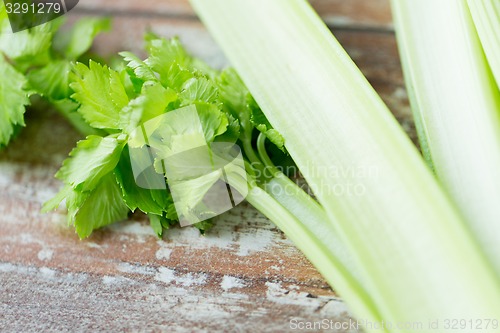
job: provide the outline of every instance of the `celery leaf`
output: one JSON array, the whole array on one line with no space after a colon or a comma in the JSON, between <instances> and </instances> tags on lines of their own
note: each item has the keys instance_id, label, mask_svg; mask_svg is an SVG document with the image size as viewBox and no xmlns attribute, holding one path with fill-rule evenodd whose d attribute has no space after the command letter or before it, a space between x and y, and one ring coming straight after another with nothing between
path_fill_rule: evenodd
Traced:
<instances>
[{"instance_id":1,"label":"celery leaf","mask_svg":"<svg viewBox=\"0 0 500 333\"><path fill-rule=\"evenodd\" d=\"M75 226L76 231L80 238L87 238L94 230L126 218L128 214L128 208L123 201L121 197L122 193L113 173L109 173L101 179L96 188L89 192L82 192L74 190L71 193L66 199L66 205L68 209L68 222Z\"/></svg>"},{"instance_id":2,"label":"celery leaf","mask_svg":"<svg viewBox=\"0 0 500 333\"><path fill-rule=\"evenodd\" d=\"M72 150L69 158L64 161L63 165L56 175L56 177L64 181L75 189L81 191L88 191L93 190L104 176L113 170L119 161L120 155L125 143L116 136L118 135L109 136L104 138L99 136L92 135L83 140L79 141L76 148Z\"/></svg>"},{"instance_id":3,"label":"celery leaf","mask_svg":"<svg viewBox=\"0 0 500 333\"><path fill-rule=\"evenodd\" d=\"M53 48L63 54L66 59L75 60L77 59L90 49L94 39L99 33L110 30L111 26L111 21L106 18L88 18L84 20L81 20L74 24L69 33L60 31L55 35Z\"/></svg>"},{"instance_id":4,"label":"celery leaf","mask_svg":"<svg viewBox=\"0 0 500 333\"><path fill-rule=\"evenodd\" d=\"M250 119L254 126L258 130L266 136L269 140L271 142L284 152L285 152L285 141L282 135L276 130L272 126L252 96L249 94L247 97L247 106L250 111L251 115Z\"/></svg>"},{"instance_id":5,"label":"celery leaf","mask_svg":"<svg viewBox=\"0 0 500 333\"><path fill-rule=\"evenodd\" d=\"M24 118L25 106L30 104L30 101L28 97L30 93L26 89L27 83L27 79L5 60L3 56L0 53L0 76L3 80L0 80L0 146L7 145L9 142L15 131L15 126L25 126Z\"/></svg>"},{"instance_id":6,"label":"celery leaf","mask_svg":"<svg viewBox=\"0 0 500 333\"><path fill-rule=\"evenodd\" d=\"M146 40L146 47L149 54L149 58L145 60L145 63L157 73L159 74L163 82L168 76L169 65L176 63L180 66L186 68L190 65L192 59L182 46L177 38L170 39L172 40L158 39Z\"/></svg>"},{"instance_id":7,"label":"celery leaf","mask_svg":"<svg viewBox=\"0 0 500 333\"><path fill-rule=\"evenodd\" d=\"M139 124L147 121L164 113L170 104L176 102L178 98L176 93L169 89L165 89L159 82L150 81L143 84L141 95L130 102L120 113L120 127L124 129L125 132L129 133L135 129Z\"/></svg>"},{"instance_id":8,"label":"celery leaf","mask_svg":"<svg viewBox=\"0 0 500 333\"><path fill-rule=\"evenodd\" d=\"M75 67L74 81L70 86L75 92L71 97L81 104L79 111L87 122L93 127L103 129L120 129L120 110L127 105L129 100L119 74L115 71L90 60L89 68L79 62Z\"/></svg>"},{"instance_id":9,"label":"celery leaf","mask_svg":"<svg viewBox=\"0 0 500 333\"><path fill-rule=\"evenodd\" d=\"M122 52L118 53L123 57L123 59L126 63L127 68L131 69L135 76L140 79L144 82L149 81L157 81L157 78L152 69L147 65L137 56L130 52Z\"/></svg>"},{"instance_id":10,"label":"celery leaf","mask_svg":"<svg viewBox=\"0 0 500 333\"><path fill-rule=\"evenodd\" d=\"M136 182L133 174L128 147L126 147L116 167L115 172L117 180L121 188L124 201L131 211L138 209L145 213L150 214L161 215L168 210L169 206L173 204L170 194L167 190L152 190L139 187Z\"/></svg>"},{"instance_id":11,"label":"celery leaf","mask_svg":"<svg viewBox=\"0 0 500 333\"><path fill-rule=\"evenodd\" d=\"M31 86L44 96L52 100L59 100L67 98L70 94L70 89L69 85L70 81L69 77L71 70L71 63L66 60L58 60L51 62L45 66L30 71L27 76Z\"/></svg>"}]
</instances>

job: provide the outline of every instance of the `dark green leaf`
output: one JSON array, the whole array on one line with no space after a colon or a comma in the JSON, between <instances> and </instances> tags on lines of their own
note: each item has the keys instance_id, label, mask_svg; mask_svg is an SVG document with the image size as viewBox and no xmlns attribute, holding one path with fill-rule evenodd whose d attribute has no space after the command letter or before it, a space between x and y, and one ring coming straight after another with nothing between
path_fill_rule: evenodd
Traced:
<instances>
[{"instance_id":1,"label":"dark green leaf","mask_svg":"<svg viewBox=\"0 0 500 333\"><path fill-rule=\"evenodd\" d=\"M162 216L160 216L153 214L148 214L149 220L150 220L150 224L154 232L161 238L161 237L163 233L163 227L161 222Z\"/></svg>"},{"instance_id":2,"label":"dark green leaf","mask_svg":"<svg viewBox=\"0 0 500 333\"><path fill-rule=\"evenodd\" d=\"M27 83L27 79L20 73L13 68L4 58L0 53L0 77L2 78L0 81L0 146L8 144L14 133L15 126L25 126L24 120L25 106L30 104L29 97L28 99L29 93L26 89Z\"/></svg>"},{"instance_id":3,"label":"dark green leaf","mask_svg":"<svg viewBox=\"0 0 500 333\"><path fill-rule=\"evenodd\" d=\"M123 152L115 171L116 176L121 188L124 201L132 212L138 208L143 212L149 214L162 215L164 211L166 211L169 204L173 204L170 198L170 193L166 190L156 190L146 189L138 186L133 175L128 146L123 151Z\"/></svg>"},{"instance_id":4,"label":"dark green leaf","mask_svg":"<svg viewBox=\"0 0 500 333\"><path fill-rule=\"evenodd\" d=\"M157 78L152 69L145 64L139 57L130 52L123 52L119 53L127 64L127 67L131 69L137 78L138 78L145 82L148 81L157 81Z\"/></svg>"},{"instance_id":5,"label":"dark green leaf","mask_svg":"<svg viewBox=\"0 0 500 333\"><path fill-rule=\"evenodd\" d=\"M92 135L77 143L77 147L72 150L69 158L64 161L63 165L56 175L56 177L62 180L67 184L80 191L91 191L97 186L102 178L114 169L118 162L125 142L116 135L105 137L96 136Z\"/></svg>"},{"instance_id":6,"label":"dark green leaf","mask_svg":"<svg viewBox=\"0 0 500 333\"><path fill-rule=\"evenodd\" d=\"M43 67L35 69L29 72L27 76L31 86L38 91L37 92L51 100L61 100L69 97L71 90L69 86L70 81L69 78L72 66L70 62L66 60L58 60L49 63L49 64Z\"/></svg>"},{"instance_id":7,"label":"dark green leaf","mask_svg":"<svg viewBox=\"0 0 500 333\"><path fill-rule=\"evenodd\" d=\"M75 92L71 97L81 104L79 111L90 125L96 128L109 129L120 129L120 111L128 104L129 100L119 74L115 71L92 61L90 61L89 67L79 63L75 66L74 82L70 86Z\"/></svg>"},{"instance_id":8,"label":"dark green leaf","mask_svg":"<svg viewBox=\"0 0 500 333\"><path fill-rule=\"evenodd\" d=\"M123 201L120 188L113 173L110 173L103 177L97 187L92 192L82 192L73 190L66 198L66 205L68 209L68 222L75 226L76 231L80 238L87 238L94 230L124 219L128 216L128 208Z\"/></svg>"},{"instance_id":9,"label":"dark green leaf","mask_svg":"<svg viewBox=\"0 0 500 333\"><path fill-rule=\"evenodd\" d=\"M82 55L89 50L95 37L100 33L105 31L109 31L111 27L111 23L110 19L104 18L88 18L76 22L68 33L63 31L57 33L54 39L54 49L63 54L66 59L77 60Z\"/></svg>"},{"instance_id":10,"label":"dark green leaf","mask_svg":"<svg viewBox=\"0 0 500 333\"><path fill-rule=\"evenodd\" d=\"M284 148L285 141L282 135L276 130L272 126L256 102L250 94L248 94L247 99L248 103L248 107L251 113L251 121L257 130L258 130L266 136L268 140L285 153L285 146Z\"/></svg>"},{"instance_id":11,"label":"dark green leaf","mask_svg":"<svg viewBox=\"0 0 500 333\"><path fill-rule=\"evenodd\" d=\"M175 102L178 98L176 93L169 89L165 89L160 83L151 81L145 83L140 96L130 102L120 113L120 127L123 128L126 133L131 133L139 124L165 113L169 104Z\"/></svg>"}]
</instances>

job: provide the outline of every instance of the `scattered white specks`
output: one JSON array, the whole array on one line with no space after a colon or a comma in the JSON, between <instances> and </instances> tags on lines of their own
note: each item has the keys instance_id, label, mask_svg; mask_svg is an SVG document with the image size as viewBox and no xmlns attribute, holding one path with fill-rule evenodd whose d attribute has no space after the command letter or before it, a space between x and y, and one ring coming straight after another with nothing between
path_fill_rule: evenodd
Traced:
<instances>
[{"instance_id":1,"label":"scattered white specks","mask_svg":"<svg viewBox=\"0 0 500 333\"><path fill-rule=\"evenodd\" d=\"M295 249L292 244L288 239L283 239L280 235L276 233L275 226L264 217L253 210L243 207L237 207L228 214L224 214L218 217L214 227L205 236L201 236L199 232L196 228L189 227L185 228L174 228L169 230L166 236L166 240L172 240L178 246L185 246L192 250L212 248L216 248L233 253L239 256L249 256L261 252L265 252L274 247L283 247ZM252 220L254 228L241 230L238 226L240 220Z\"/></svg>"},{"instance_id":2,"label":"scattered white specks","mask_svg":"<svg viewBox=\"0 0 500 333\"><path fill-rule=\"evenodd\" d=\"M266 282L267 289L266 294L267 299L276 303L280 304L299 305L303 305L308 304L312 306L316 305L318 308L327 302L330 298L316 297L309 297L309 294L305 292L300 292L293 290L288 290L282 287L281 283Z\"/></svg>"},{"instance_id":3,"label":"scattered white specks","mask_svg":"<svg viewBox=\"0 0 500 333\"><path fill-rule=\"evenodd\" d=\"M84 243L86 244L85 245L91 248L93 248L97 249L102 250L102 246L98 244L93 242L88 241Z\"/></svg>"},{"instance_id":4,"label":"scattered white specks","mask_svg":"<svg viewBox=\"0 0 500 333\"><path fill-rule=\"evenodd\" d=\"M2 162L0 165L0 186L7 186L11 185L11 184L16 172L17 165L10 163L6 162Z\"/></svg>"},{"instance_id":5,"label":"scattered white specks","mask_svg":"<svg viewBox=\"0 0 500 333\"><path fill-rule=\"evenodd\" d=\"M281 269L281 267L274 265L272 266L270 266L270 268L276 271L280 271Z\"/></svg>"},{"instance_id":6,"label":"scattered white specks","mask_svg":"<svg viewBox=\"0 0 500 333\"><path fill-rule=\"evenodd\" d=\"M204 321L225 320L226 326L228 321L233 315L233 313L226 310L227 306L221 306L223 305L213 303L209 304L199 302L192 304L180 304L176 306L173 310L180 316L184 317L190 320L197 322ZM238 306L233 304L229 308L234 311L238 311ZM225 328L228 327L221 326L219 330L223 327Z\"/></svg>"},{"instance_id":7,"label":"scattered white specks","mask_svg":"<svg viewBox=\"0 0 500 333\"><path fill-rule=\"evenodd\" d=\"M51 278L55 277L56 273L57 272L49 268L45 267L41 267L40 269L40 273L45 277Z\"/></svg>"},{"instance_id":8,"label":"scattered white specks","mask_svg":"<svg viewBox=\"0 0 500 333\"><path fill-rule=\"evenodd\" d=\"M37 243L37 242L31 234L26 233L22 233L21 235L20 233L20 239L23 245L24 244Z\"/></svg>"},{"instance_id":9,"label":"scattered white specks","mask_svg":"<svg viewBox=\"0 0 500 333\"><path fill-rule=\"evenodd\" d=\"M238 300L240 301L247 300L250 298L248 294L246 294L243 292L224 292L223 294L225 298L233 300Z\"/></svg>"},{"instance_id":10,"label":"scattered white specks","mask_svg":"<svg viewBox=\"0 0 500 333\"><path fill-rule=\"evenodd\" d=\"M194 227L178 228L174 228L168 231L167 235L167 239L174 240L178 244L187 244L194 248L201 248L214 247L222 249L231 249L235 241L235 235L229 230L225 229L221 229L221 227L217 225L205 236L201 236L198 230Z\"/></svg>"},{"instance_id":11,"label":"scattered white specks","mask_svg":"<svg viewBox=\"0 0 500 333\"><path fill-rule=\"evenodd\" d=\"M54 253L52 250L48 249L43 249L39 251L37 255L38 259L42 261L48 261L52 260L52 258Z\"/></svg>"},{"instance_id":12,"label":"scattered white specks","mask_svg":"<svg viewBox=\"0 0 500 333\"><path fill-rule=\"evenodd\" d=\"M117 285L123 283L133 283L134 281L124 277L120 276L111 276L105 275L107 276L103 276L102 280L103 284L108 285Z\"/></svg>"},{"instance_id":13,"label":"scattered white specks","mask_svg":"<svg viewBox=\"0 0 500 333\"><path fill-rule=\"evenodd\" d=\"M35 166L30 163L23 163L0 161L0 187L8 187L10 194L14 194L19 199L23 199L35 202L42 203L53 197L55 191L48 188L47 184L47 180L51 179L54 171L50 168L47 168L45 165ZM7 219L6 221L17 221ZM29 187L25 185L29 183Z\"/></svg>"},{"instance_id":14,"label":"scattered white specks","mask_svg":"<svg viewBox=\"0 0 500 333\"><path fill-rule=\"evenodd\" d=\"M127 263L121 263L117 265L117 270L121 272L131 274L149 275L153 275L157 272L154 268L140 265L135 265Z\"/></svg>"},{"instance_id":15,"label":"scattered white specks","mask_svg":"<svg viewBox=\"0 0 500 333\"><path fill-rule=\"evenodd\" d=\"M27 275L40 275L45 278L52 278L56 276L56 271L51 269L47 267L42 267L38 269L35 267L24 266L20 265L16 265L9 263L0 263L0 273L11 273Z\"/></svg>"},{"instance_id":16,"label":"scattered white specks","mask_svg":"<svg viewBox=\"0 0 500 333\"><path fill-rule=\"evenodd\" d=\"M156 235L150 226L146 224L143 224L139 222L125 222L127 223L116 224L111 227L114 230L118 230L123 233L128 233L137 235L152 236L156 236Z\"/></svg>"},{"instance_id":17,"label":"scattered white specks","mask_svg":"<svg viewBox=\"0 0 500 333\"><path fill-rule=\"evenodd\" d=\"M281 283L266 282L267 289L266 294L267 301L268 300L278 304L288 305L309 306L317 309L321 309L322 316L328 317L343 316L347 314L347 309L344 303L335 298L323 296L313 296L305 292L299 292L299 286L295 285L289 285L286 290Z\"/></svg>"},{"instance_id":18,"label":"scattered white specks","mask_svg":"<svg viewBox=\"0 0 500 333\"><path fill-rule=\"evenodd\" d=\"M0 263L0 272L6 273L15 271L16 270L16 266L12 265L14 264L6 263Z\"/></svg>"},{"instance_id":19,"label":"scattered white specks","mask_svg":"<svg viewBox=\"0 0 500 333\"><path fill-rule=\"evenodd\" d=\"M407 99L408 97L407 90L401 87L397 87L399 88L396 88L392 95L394 98L403 99Z\"/></svg>"},{"instance_id":20,"label":"scattered white specks","mask_svg":"<svg viewBox=\"0 0 500 333\"><path fill-rule=\"evenodd\" d=\"M155 276L155 280L169 284L170 283L174 281L175 277L175 272L174 270L162 267L160 267L159 270L158 274Z\"/></svg>"},{"instance_id":21,"label":"scattered white specks","mask_svg":"<svg viewBox=\"0 0 500 333\"><path fill-rule=\"evenodd\" d=\"M267 247L273 243L274 234L271 230L266 230L256 229L254 233L245 233L240 235L239 248L237 255L240 256L246 256L252 253L265 251Z\"/></svg>"},{"instance_id":22,"label":"scattered white specks","mask_svg":"<svg viewBox=\"0 0 500 333\"><path fill-rule=\"evenodd\" d=\"M160 245L160 249L157 250L156 254L156 258L159 260L167 260L169 259L172 252L172 250L168 248L164 247L164 242L160 241L156 242Z\"/></svg>"},{"instance_id":23,"label":"scattered white specks","mask_svg":"<svg viewBox=\"0 0 500 333\"><path fill-rule=\"evenodd\" d=\"M102 282L107 285L117 284L116 283L117 280L116 277L110 276L105 276L102 278Z\"/></svg>"},{"instance_id":24,"label":"scattered white specks","mask_svg":"<svg viewBox=\"0 0 500 333\"><path fill-rule=\"evenodd\" d=\"M164 267L160 267L158 272L155 277L155 280L168 284L173 283L187 287L194 285L202 285L206 283L207 275L203 273L198 273L177 274L174 270Z\"/></svg>"},{"instance_id":25,"label":"scattered white specks","mask_svg":"<svg viewBox=\"0 0 500 333\"><path fill-rule=\"evenodd\" d=\"M332 316L336 314L342 313L346 311L346 305L342 302L338 300L331 300L331 301L325 304L321 309L320 313L326 317L328 317Z\"/></svg>"},{"instance_id":26,"label":"scattered white specks","mask_svg":"<svg viewBox=\"0 0 500 333\"><path fill-rule=\"evenodd\" d=\"M145 243L149 237L157 237L153 230L149 225L138 222L124 222L118 223L113 224L108 227L111 231L122 234L121 241L128 241L129 239L128 235L135 236L135 240L140 243Z\"/></svg>"},{"instance_id":27,"label":"scattered white specks","mask_svg":"<svg viewBox=\"0 0 500 333\"><path fill-rule=\"evenodd\" d=\"M236 277L225 275L220 285L223 290L226 291L227 291L233 288L241 288L245 286L244 282L240 279Z\"/></svg>"},{"instance_id":28,"label":"scattered white specks","mask_svg":"<svg viewBox=\"0 0 500 333\"><path fill-rule=\"evenodd\" d=\"M285 295L288 291L281 286L281 283L266 282L265 284L268 288L267 293L268 298L278 296Z\"/></svg>"}]
</instances>

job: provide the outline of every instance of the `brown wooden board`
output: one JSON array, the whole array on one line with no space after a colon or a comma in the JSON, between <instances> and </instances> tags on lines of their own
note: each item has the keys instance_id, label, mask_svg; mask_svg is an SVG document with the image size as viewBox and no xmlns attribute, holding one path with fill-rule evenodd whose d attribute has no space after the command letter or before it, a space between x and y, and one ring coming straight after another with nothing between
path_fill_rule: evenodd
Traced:
<instances>
[{"instance_id":1,"label":"brown wooden board","mask_svg":"<svg viewBox=\"0 0 500 333\"><path fill-rule=\"evenodd\" d=\"M144 215L134 214L129 220L103 229L84 241L79 241L73 230L67 226L64 208L49 214L40 214L41 204L55 194L62 184L52 177L80 136L56 112L49 110L29 110L27 117L27 127L8 148L0 152L0 331L100 331L237 332L282 332L290 330L290 320L318 322L325 319L341 322L350 321L347 307L291 242L270 222L249 205L244 204L216 219L216 227L203 237L194 228L174 228L161 240L154 235ZM387 0L317 0L312 3L327 22L331 21L336 36L403 125L411 137L415 138L394 37L391 29L389 9ZM113 31L98 38L93 51L106 57L123 50L142 51L142 35L149 29L164 37L178 35L189 50L215 67L221 68L228 65L220 50L192 12L186 1L174 0L134 1L118 0L110 1L84 0L70 16L70 22L85 16L108 14L114 17ZM357 332L351 329L338 332Z\"/></svg>"},{"instance_id":2,"label":"brown wooden board","mask_svg":"<svg viewBox=\"0 0 500 333\"><path fill-rule=\"evenodd\" d=\"M372 28L391 28L390 0L311 0L310 3L315 8L318 13L328 24ZM151 18L160 16L167 17L182 17L183 19L196 18L195 14L189 4L188 0L148 0L144 1L124 0L82 0L75 11L86 12L91 12L95 14L108 14L126 16L143 16Z\"/></svg>"}]
</instances>

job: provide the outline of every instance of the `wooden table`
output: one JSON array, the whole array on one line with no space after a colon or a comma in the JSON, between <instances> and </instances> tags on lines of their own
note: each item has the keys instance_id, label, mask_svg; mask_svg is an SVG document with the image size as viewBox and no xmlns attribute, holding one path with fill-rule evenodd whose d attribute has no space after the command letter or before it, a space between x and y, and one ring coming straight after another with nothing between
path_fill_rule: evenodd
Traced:
<instances>
[{"instance_id":1,"label":"wooden table","mask_svg":"<svg viewBox=\"0 0 500 333\"><path fill-rule=\"evenodd\" d=\"M291 330L290 321L313 322L325 319L341 322L350 321L348 308L288 239L271 223L246 203L216 219L216 227L204 237L192 228L174 228L161 241L153 234L144 215L136 214L128 221L100 230L87 240L81 242L66 224L64 208L48 215L39 213L41 204L55 194L61 185L53 176L62 161L80 136L55 113L48 111L30 111L27 120L27 127L9 147L0 153L0 331L35 332L48 331L149 331L188 332L278 332ZM312 3L411 136L415 138L392 27L388 0L316 0ZM114 31L97 39L95 51L106 56L122 50L141 52L143 34L148 28L165 37L178 35L190 51L218 68L227 65L224 56L198 20L185 0L112 1L83 0L69 16L71 20L85 16L106 15L114 17ZM351 329L338 332L357 332Z\"/></svg>"}]
</instances>

